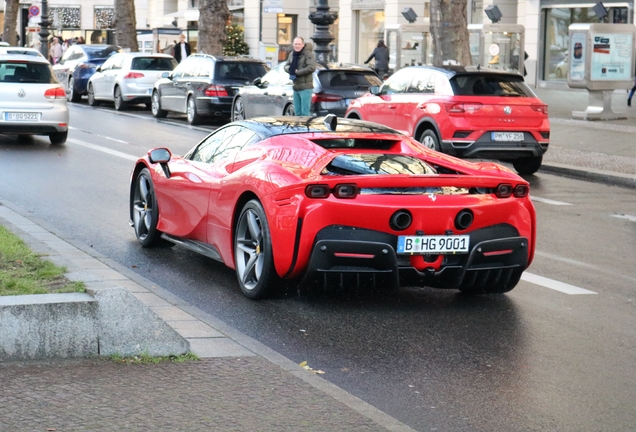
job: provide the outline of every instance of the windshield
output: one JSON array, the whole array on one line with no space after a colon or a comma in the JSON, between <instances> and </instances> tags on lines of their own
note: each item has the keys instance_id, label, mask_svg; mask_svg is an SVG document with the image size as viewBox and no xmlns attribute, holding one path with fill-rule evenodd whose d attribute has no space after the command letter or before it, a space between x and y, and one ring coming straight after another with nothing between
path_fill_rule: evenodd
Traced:
<instances>
[{"instance_id":1,"label":"windshield","mask_svg":"<svg viewBox=\"0 0 636 432\"><path fill-rule=\"evenodd\" d=\"M37 83L44 84L57 83L58 81L49 64L42 63L14 62L9 61L7 62L0 61L0 82L8 82Z\"/></svg>"},{"instance_id":2,"label":"windshield","mask_svg":"<svg viewBox=\"0 0 636 432\"><path fill-rule=\"evenodd\" d=\"M457 74L450 80L451 86L455 95L470 96L499 96L522 97L535 97L535 95L525 82L521 76L507 75L483 74L464 74L466 75Z\"/></svg>"},{"instance_id":3,"label":"windshield","mask_svg":"<svg viewBox=\"0 0 636 432\"><path fill-rule=\"evenodd\" d=\"M104 59L117 52L124 52L119 47L115 46L108 46L92 47L89 45L85 45L84 49L87 55L90 60L95 59Z\"/></svg>"}]
</instances>

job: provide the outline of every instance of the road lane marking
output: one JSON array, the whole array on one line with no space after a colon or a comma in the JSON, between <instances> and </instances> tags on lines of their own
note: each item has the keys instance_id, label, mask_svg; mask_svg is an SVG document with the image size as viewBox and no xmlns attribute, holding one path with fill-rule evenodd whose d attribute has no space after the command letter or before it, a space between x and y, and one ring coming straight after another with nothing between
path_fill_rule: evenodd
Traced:
<instances>
[{"instance_id":1,"label":"road lane marking","mask_svg":"<svg viewBox=\"0 0 636 432\"><path fill-rule=\"evenodd\" d=\"M636 277L620 273L620 271L615 269L609 269L605 267L587 263L580 261L572 259L561 257L561 256L540 251L535 251L535 255L576 266L582 267L589 271L606 274L615 278L619 277L632 282L636 282Z\"/></svg>"},{"instance_id":2,"label":"road lane marking","mask_svg":"<svg viewBox=\"0 0 636 432\"><path fill-rule=\"evenodd\" d=\"M573 204L565 202L564 202L533 196L531 194L531 200L534 201L541 202L547 204L559 206L568 206Z\"/></svg>"},{"instance_id":3,"label":"road lane marking","mask_svg":"<svg viewBox=\"0 0 636 432\"><path fill-rule=\"evenodd\" d=\"M521 279L525 281L567 294L571 295L592 294L596 294L598 293L575 286L548 278L533 274L532 273L524 272L522 275Z\"/></svg>"},{"instance_id":4,"label":"road lane marking","mask_svg":"<svg viewBox=\"0 0 636 432\"><path fill-rule=\"evenodd\" d=\"M636 222L636 216L629 215L625 214L613 214L610 216L623 219L626 219L633 222Z\"/></svg>"},{"instance_id":5,"label":"road lane marking","mask_svg":"<svg viewBox=\"0 0 636 432\"><path fill-rule=\"evenodd\" d=\"M132 161L137 161L140 157L130 155L125 153L114 150L104 147L96 145L86 142L71 138L66 141L89 148L95 150L100 151L112 155L116 156Z\"/></svg>"}]
</instances>

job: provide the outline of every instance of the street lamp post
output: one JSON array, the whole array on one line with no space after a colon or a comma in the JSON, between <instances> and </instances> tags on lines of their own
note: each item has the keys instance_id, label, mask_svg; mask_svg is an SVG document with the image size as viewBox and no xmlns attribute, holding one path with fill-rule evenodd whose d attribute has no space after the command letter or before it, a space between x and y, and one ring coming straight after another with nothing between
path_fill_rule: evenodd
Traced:
<instances>
[{"instance_id":1,"label":"street lamp post","mask_svg":"<svg viewBox=\"0 0 636 432\"><path fill-rule=\"evenodd\" d=\"M334 39L328 28L338 17L337 13L333 13L329 12L330 8L328 4L328 0L318 0L317 10L309 15L309 19L316 27L316 31L311 38L314 42L315 48L316 61L321 64L325 64L328 62L330 50L329 43Z\"/></svg>"},{"instance_id":2,"label":"street lamp post","mask_svg":"<svg viewBox=\"0 0 636 432\"><path fill-rule=\"evenodd\" d=\"M48 49L49 51L48 39L50 34L49 29L50 24L49 20L48 11L48 0L42 0L41 23L40 22L41 29L39 33L40 37L40 51L45 58L49 59Z\"/></svg>"}]
</instances>

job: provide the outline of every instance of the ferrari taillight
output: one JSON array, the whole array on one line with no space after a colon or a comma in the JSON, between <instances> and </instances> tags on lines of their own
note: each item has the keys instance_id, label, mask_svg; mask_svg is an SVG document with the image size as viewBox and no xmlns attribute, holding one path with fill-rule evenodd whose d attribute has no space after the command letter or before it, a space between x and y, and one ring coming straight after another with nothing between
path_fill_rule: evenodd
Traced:
<instances>
[{"instance_id":1,"label":"ferrari taillight","mask_svg":"<svg viewBox=\"0 0 636 432\"><path fill-rule=\"evenodd\" d=\"M310 185L305 188L305 193L308 198L319 199L328 198L332 193L335 198L344 199L353 199L358 195L359 189L357 185L353 184L338 184L332 189L327 185Z\"/></svg>"},{"instance_id":2,"label":"ferrari taillight","mask_svg":"<svg viewBox=\"0 0 636 432\"><path fill-rule=\"evenodd\" d=\"M507 198L511 196L513 192L513 188L512 185L508 184L499 184L496 189L495 194L498 198Z\"/></svg>"},{"instance_id":3,"label":"ferrari taillight","mask_svg":"<svg viewBox=\"0 0 636 432\"><path fill-rule=\"evenodd\" d=\"M514 196L518 198L522 198L528 196L529 192L529 186L527 185L517 185L514 189L514 193L513 191Z\"/></svg>"},{"instance_id":4,"label":"ferrari taillight","mask_svg":"<svg viewBox=\"0 0 636 432\"><path fill-rule=\"evenodd\" d=\"M205 89L204 93L206 96L219 97L225 97L229 96L229 95L225 87L221 85L210 85Z\"/></svg>"},{"instance_id":5,"label":"ferrari taillight","mask_svg":"<svg viewBox=\"0 0 636 432\"><path fill-rule=\"evenodd\" d=\"M312 198L316 199L327 198L331 192L330 188L326 185L310 185L305 188L305 193L308 198Z\"/></svg>"},{"instance_id":6,"label":"ferrari taillight","mask_svg":"<svg viewBox=\"0 0 636 432\"><path fill-rule=\"evenodd\" d=\"M52 99L64 99L66 98L66 94L64 89L60 87L55 87L57 88L51 88L46 90L44 94L45 98Z\"/></svg>"},{"instance_id":7,"label":"ferrari taillight","mask_svg":"<svg viewBox=\"0 0 636 432\"><path fill-rule=\"evenodd\" d=\"M356 197L358 193L358 189L357 185L353 184L338 184L333 190L333 194L336 198L351 199Z\"/></svg>"}]
</instances>

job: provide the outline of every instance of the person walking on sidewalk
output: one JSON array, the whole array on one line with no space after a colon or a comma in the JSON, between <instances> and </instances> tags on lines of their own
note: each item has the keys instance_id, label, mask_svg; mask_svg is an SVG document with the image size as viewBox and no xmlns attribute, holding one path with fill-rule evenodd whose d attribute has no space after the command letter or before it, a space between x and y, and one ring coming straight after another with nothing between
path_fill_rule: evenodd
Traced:
<instances>
[{"instance_id":1,"label":"person walking on sidewalk","mask_svg":"<svg viewBox=\"0 0 636 432\"><path fill-rule=\"evenodd\" d=\"M296 37L293 41L293 49L289 55L284 69L289 75L293 83L293 103L296 116L310 116L311 100L314 86L313 83L313 74L316 69L316 62L313 50L313 45L310 43L305 44L303 37Z\"/></svg>"},{"instance_id":2,"label":"person walking on sidewalk","mask_svg":"<svg viewBox=\"0 0 636 432\"><path fill-rule=\"evenodd\" d=\"M174 48L174 57L177 62L180 63L191 54L191 49L190 45L186 41L186 36L183 34L181 34L179 43L175 44Z\"/></svg>"},{"instance_id":3,"label":"person walking on sidewalk","mask_svg":"<svg viewBox=\"0 0 636 432\"><path fill-rule=\"evenodd\" d=\"M384 79L384 76L388 74L389 68L389 60L390 56L388 47L385 45L384 40L379 40L377 46L373 51L364 64L368 64L371 60L375 58L375 70L378 75L381 79Z\"/></svg>"}]
</instances>

